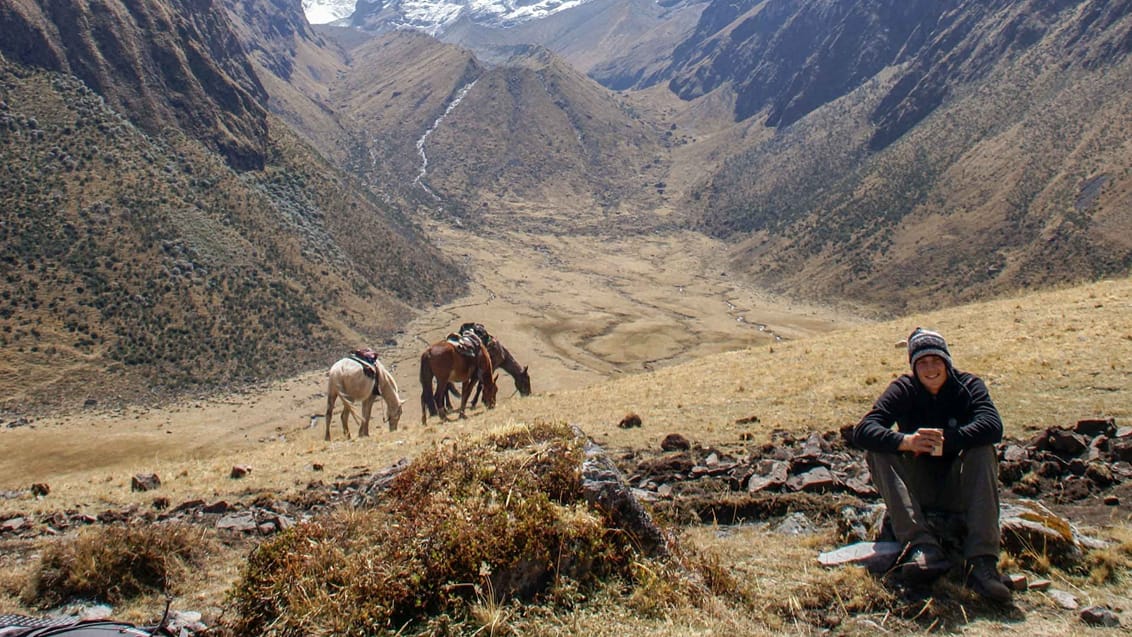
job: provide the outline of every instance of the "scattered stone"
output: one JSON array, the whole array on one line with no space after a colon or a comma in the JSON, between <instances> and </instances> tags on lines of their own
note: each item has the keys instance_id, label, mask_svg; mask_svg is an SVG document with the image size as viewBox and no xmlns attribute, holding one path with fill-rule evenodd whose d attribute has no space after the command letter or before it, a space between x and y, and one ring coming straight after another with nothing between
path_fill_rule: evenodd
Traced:
<instances>
[{"instance_id":1,"label":"scattered stone","mask_svg":"<svg viewBox=\"0 0 1132 637\"><path fill-rule=\"evenodd\" d=\"M828 468L819 466L797 475L791 476L787 482L787 486L793 491L816 492L826 492L831 491L836 484L836 480Z\"/></svg>"},{"instance_id":2,"label":"scattered stone","mask_svg":"<svg viewBox=\"0 0 1132 637\"><path fill-rule=\"evenodd\" d=\"M157 475L152 472L147 474L137 474L132 477L131 484L131 490L141 492L148 491L156 489L160 486L161 482Z\"/></svg>"},{"instance_id":3,"label":"scattered stone","mask_svg":"<svg viewBox=\"0 0 1132 637\"><path fill-rule=\"evenodd\" d=\"M50 492L50 488L48 484L44 483L33 483L30 488L31 492L35 497L40 498L46 497Z\"/></svg>"},{"instance_id":4,"label":"scattered stone","mask_svg":"<svg viewBox=\"0 0 1132 637\"><path fill-rule=\"evenodd\" d=\"M228 512L233 509L232 508L227 501L221 500L208 505L200 507L200 512L208 514L222 514Z\"/></svg>"},{"instance_id":5,"label":"scattered stone","mask_svg":"<svg viewBox=\"0 0 1132 637\"><path fill-rule=\"evenodd\" d=\"M194 611L171 611L166 621L165 626L166 632L171 635L188 635L207 634L208 626L202 622L202 613Z\"/></svg>"},{"instance_id":6,"label":"scattered stone","mask_svg":"<svg viewBox=\"0 0 1132 637\"><path fill-rule=\"evenodd\" d=\"M1118 461L1132 462L1132 436L1126 436L1115 439L1110 442L1110 452L1113 458Z\"/></svg>"},{"instance_id":7,"label":"scattered stone","mask_svg":"<svg viewBox=\"0 0 1132 637\"><path fill-rule=\"evenodd\" d=\"M30 528L30 524L26 518L22 517L14 517L0 522L0 533L11 533L18 532L27 528Z\"/></svg>"},{"instance_id":8,"label":"scattered stone","mask_svg":"<svg viewBox=\"0 0 1132 637\"><path fill-rule=\"evenodd\" d=\"M1052 428L1047 431L1048 435L1047 439L1049 448L1053 450L1073 456L1077 455L1085 451L1089 446L1087 438L1083 435L1065 429L1057 428Z\"/></svg>"},{"instance_id":9,"label":"scattered stone","mask_svg":"<svg viewBox=\"0 0 1132 637\"><path fill-rule=\"evenodd\" d=\"M585 457L582 468L582 493L587 503L604 511L613 518L617 526L636 539L642 551L648 556L668 556L670 552L667 536L654 522L648 512L632 494L621 472L601 447L586 440ZM586 438L580 429L575 428L575 435Z\"/></svg>"},{"instance_id":10,"label":"scattered stone","mask_svg":"<svg viewBox=\"0 0 1132 637\"><path fill-rule=\"evenodd\" d=\"M259 525L255 519L253 512L249 511L244 511L234 514L225 516L216 523L216 528L223 530L228 530L243 533L254 533L259 531Z\"/></svg>"},{"instance_id":11,"label":"scattered stone","mask_svg":"<svg viewBox=\"0 0 1132 637\"><path fill-rule=\"evenodd\" d=\"M618 426L623 429L641 427L642 423L640 416L635 413L630 412L623 417L619 423Z\"/></svg>"},{"instance_id":12,"label":"scattered stone","mask_svg":"<svg viewBox=\"0 0 1132 637\"><path fill-rule=\"evenodd\" d=\"M1093 437L1104 435L1113 435L1117 430L1113 417L1105 419L1084 419L1077 422L1074 428L1075 432L1086 436Z\"/></svg>"},{"instance_id":13,"label":"scattered stone","mask_svg":"<svg viewBox=\"0 0 1132 637\"><path fill-rule=\"evenodd\" d=\"M163 496L155 497L151 505L154 510L161 511L168 509L170 502L168 498Z\"/></svg>"},{"instance_id":14,"label":"scattered stone","mask_svg":"<svg viewBox=\"0 0 1132 637\"><path fill-rule=\"evenodd\" d=\"M1051 580L1047 579L1037 579L1029 583L1029 589L1036 591L1045 591L1049 589L1052 585Z\"/></svg>"},{"instance_id":15,"label":"scattered stone","mask_svg":"<svg viewBox=\"0 0 1132 637\"><path fill-rule=\"evenodd\" d=\"M1029 452L1026 447L1018 445L1006 445L1002 451L1002 460L1009 462L1019 462L1029 459Z\"/></svg>"},{"instance_id":16,"label":"scattered stone","mask_svg":"<svg viewBox=\"0 0 1132 637\"><path fill-rule=\"evenodd\" d=\"M1090 626L1119 627L1121 623L1119 618L1113 610L1103 606L1090 606L1080 611L1079 615L1082 621Z\"/></svg>"},{"instance_id":17,"label":"scattered stone","mask_svg":"<svg viewBox=\"0 0 1132 637\"><path fill-rule=\"evenodd\" d=\"M236 465L232 467L230 474L230 479L240 479L244 478L247 474L251 472L252 468L248 465Z\"/></svg>"},{"instance_id":18,"label":"scattered stone","mask_svg":"<svg viewBox=\"0 0 1132 637\"><path fill-rule=\"evenodd\" d=\"M78 615L80 621L100 621L107 620L112 617L113 613L112 607L102 604L84 608Z\"/></svg>"},{"instance_id":19,"label":"scattered stone","mask_svg":"<svg viewBox=\"0 0 1132 637\"><path fill-rule=\"evenodd\" d=\"M691 449L691 444L689 440L682 435L673 433L674 434L669 434L661 441L661 448L666 451L686 451Z\"/></svg>"},{"instance_id":20,"label":"scattered stone","mask_svg":"<svg viewBox=\"0 0 1132 637\"><path fill-rule=\"evenodd\" d=\"M1090 462L1087 466L1083 475L1096 485L1101 488L1107 487L1115 483L1116 479L1112 471L1108 466L1101 462Z\"/></svg>"},{"instance_id":21,"label":"scattered stone","mask_svg":"<svg viewBox=\"0 0 1132 637\"><path fill-rule=\"evenodd\" d=\"M872 573L877 574L885 572L891 568L902 551L902 543L890 541L879 542L860 542L819 554L819 561L823 566L832 567L847 564L861 564Z\"/></svg>"},{"instance_id":22,"label":"scattered stone","mask_svg":"<svg viewBox=\"0 0 1132 637\"><path fill-rule=\"evenodd\" d=\"M1120 506L1120 500L1118 496L1114 495L1108 495L1104 497L1103 502L1105 505L1112 506Z\"/></svg>"},{"instance_id":23,"label":"scattered stone","mask_svg":"<svg viewBox=\"0 0 1132 637\"><path fill-rule=\"evenodd\" d=\"M1058 606L1067 610L1076 610L1079 606L1078 602L1075 596L1065 591L1050 588L1046 593Z\"/></svg>"},{"instance_id":24,"label":"scattered stone","mask_svg":"<svg viewBox=\"0 0 1132 637\"><path fill-rule=\"evenodd\" d=\"M324 470L324 465L320 463L314 463L310 466L312 471L320 472Z\"/></svg>"},{"instance_id":25,"label":"scattered stone","mask_svg":"<svg viewBox=\"0 0 1132 637\"><path fill-rule=\"evenodd\" d=\"M774 529L777 533L788 535L802 535L809 534L814 532L814 525L802 512L793 512L785 517Z\"/></svg>"},{"instance_id":26,"label":"scattered stone","mask_svg":"<svg viewBox=\"0 0 1132 637\"><path fill-rule=\"evenodd\" d=\"M1045 554L1053 564L1063 567L1070 567L1079 563L1084 554L1084 548L1088 548L1095 541L1080 534L1068 520L1052 512L1040 502L1029 500L1023 500L1016 503L1006 503L1001 506L1000 523L1002 530L1002 542L1007 551L1016 554L1022 554L1030 547L1042 547Z\"/></svg>"},{"instance_id":27,"label":"scattered stone","mask_svg":"<svg viewBox=\"0 0 1132 637\"><path fill-rule=\"evenodd\" d=\"M770 467L761 473L765 475L752 475L749 480L747 489L749 493L754 493L765 490L778 489L786 485L789 475L789 465L784 461L767 461Z\"/></svg>"},{"instance_id":28,"label":"scattered stone","mask_svg":"<svg viewBox=\"0 0 1132 637\"><path fill-rule=\"evenodd\" d=\"M1028 578L1023 574L1009 574L1004 577L1004 582L1012 591L1024 591L1028 589Z\"/></svg>"}]
</instances>

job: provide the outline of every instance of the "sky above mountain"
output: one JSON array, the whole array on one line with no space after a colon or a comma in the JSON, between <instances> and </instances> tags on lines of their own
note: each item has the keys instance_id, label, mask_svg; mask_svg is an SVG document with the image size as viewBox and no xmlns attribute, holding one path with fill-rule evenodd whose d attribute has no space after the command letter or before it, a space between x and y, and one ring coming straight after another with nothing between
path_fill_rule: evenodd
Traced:
<instances>
[{"instance_id":1,"label":"sky above mountain","mask_svg":"<svg viewBox=\"0 0 1132 637\"><path fill-rule=\"evenodd\" d=\"M520 23L545 17L584 4L590 0L376 0L372 2L357 0L357 2L371 4L383 4L401 17L392 25L413 28L436 34L461 17L466 16L477 23L501 27L510 27ZM303 0L303 8L309 22L313 24L323 24L349 17L355 11L355 0Z\"/></svg>"}]
</instances>

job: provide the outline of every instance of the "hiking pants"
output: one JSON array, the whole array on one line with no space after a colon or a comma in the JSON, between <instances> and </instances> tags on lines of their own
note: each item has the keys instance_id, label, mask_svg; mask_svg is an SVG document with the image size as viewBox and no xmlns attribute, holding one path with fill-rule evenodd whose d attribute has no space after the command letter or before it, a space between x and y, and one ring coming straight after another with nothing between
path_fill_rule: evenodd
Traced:
<instances>
[{"instance_id":1,"label":"hiking pants","mask_svg":"<svg viewBox=\"0 0 1132 637\"><path fill-rule=\"evenodd\" d=\"M939 546L939 541L928 528L924 510L937 510L962 514L967 528L963 549L965 560L980 556L998 556L1000 548L999 502L996 449L992 444L963 450L954 458L942 458L904 453L866 452L866 458L873 483L884 500L896 539L909 545L924 543Z\"/></svg>"}]
</instances>

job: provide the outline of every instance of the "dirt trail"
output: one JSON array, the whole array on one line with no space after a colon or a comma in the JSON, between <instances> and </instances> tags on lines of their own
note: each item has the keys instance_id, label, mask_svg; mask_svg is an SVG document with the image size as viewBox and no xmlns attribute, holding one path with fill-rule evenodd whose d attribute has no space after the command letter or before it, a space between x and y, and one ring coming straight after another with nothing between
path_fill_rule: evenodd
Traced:
<instances>
[{"instance_id":1,"label":"dirt trail","mask_svg":"<svg viewBox=\"0 0 1132 637\"><path fill-rule=\"evenodd\" d=\"M380 348L382 359L393 372L405 403L403 423L416 428L420 421L418 359L425 344L442 339L465 320L481 322L506 345L519 362L530 367L534 393L584 387L618 375L637 373L719 352L832 330L852 320L822 309L773 301L727 273L721 244L693 233L655 234L610 239L524 234L489 239L446 228L433 228L433 235L449 254L464 262L475 278L468 296L423 312L397 337L397 346ZM74 471L117 471L144 462L208 458L279 437L321 440L323 423L319 417L316 429L307 429L313 418L324 413L324 369L319 369L242 394L187 402L163 410L87 411L34 421L33 425L0 430L0 490L16 489ZM514 394L514 383L505 373L500 375L500 397L505 400ZM327 367L346 352L327 352ZM340 438L340 426L335 422L333 435Z\"/></svg>"}]
</instances>

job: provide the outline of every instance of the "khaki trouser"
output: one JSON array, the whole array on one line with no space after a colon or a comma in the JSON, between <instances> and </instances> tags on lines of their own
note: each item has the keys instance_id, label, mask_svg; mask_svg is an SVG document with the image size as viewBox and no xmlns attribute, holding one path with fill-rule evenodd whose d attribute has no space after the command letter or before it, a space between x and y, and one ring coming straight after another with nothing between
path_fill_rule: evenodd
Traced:
<instances>
[{"instance_id":1,"label":"khaki trouser","mask_svg":"<svg viewBox=\"0 0 1132 637\"><path fill-rule=\"evenodd\" d=\"M996 452L993 444L964 450L951 460L901 453L867 452L866 457L874 485L884 499L896 540L911 545L925 543L939 545L939 541L928 528L924 510L938 510L963 514L967 529L963 550L965 559L988 555L998 557L1000 546L999 501Z\"/></svg>"}]
</instances>

